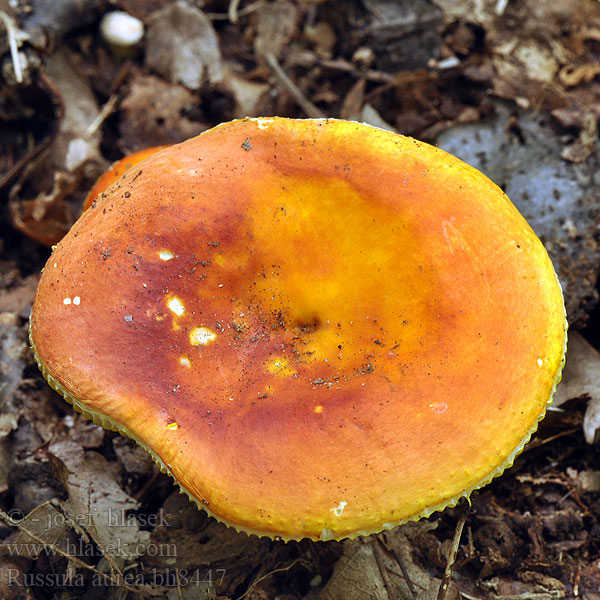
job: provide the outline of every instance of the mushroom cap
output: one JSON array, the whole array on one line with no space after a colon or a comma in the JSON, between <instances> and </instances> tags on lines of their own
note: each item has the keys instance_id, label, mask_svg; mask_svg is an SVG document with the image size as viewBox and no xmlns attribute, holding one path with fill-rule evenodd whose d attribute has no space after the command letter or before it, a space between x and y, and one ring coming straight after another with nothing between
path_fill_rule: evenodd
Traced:
<instances>
[{"instance_id":1,"label":"mushroom cap","mask_svg":"<svg viewBox=\"0 0 600 600\"><path fill-rule=\"evenodd\" d=\"M242 531L286 539L338 539L377 532L454 504L508 468L538 426L559 379L566 345L566 323L561 288L543 245L503 192L481 173L443 151L412 139L350 121L267 119L234 120L149 157L139 168L130 170L86 211L55 249L44 270L34 301L29 337L45 378L76 408L99 423L125 433L140 443L198 504L220 520Z\"/></svg>"},{"instance_id":2,"label":"mushroom cap","mask_svg":"<svg viewBox=\"0 0 600 600\"><path fill-rule=\"evenodd\" d=\"M133 47L141 41L144 35L144 25L142 21L126 12L117 10L105 13L100 24L100 32L102 37L109 45L126 48Z\"/></svg>"},{"instance_id":3,"label":"mushroom cap","mask_svg":"<svg viewBox=\"0 0 600 600\"><path fill-rule=\"evenodd\" d=\"M128 170L137 165L151 155L170 146L168 145L161 145L147 148L137 151L122 158L112 164L110 168L99 177L85 199L83 205L83 210L87 210L101 193L105 192L107 188L125 174Z\"/></svg>"}]
</instances>

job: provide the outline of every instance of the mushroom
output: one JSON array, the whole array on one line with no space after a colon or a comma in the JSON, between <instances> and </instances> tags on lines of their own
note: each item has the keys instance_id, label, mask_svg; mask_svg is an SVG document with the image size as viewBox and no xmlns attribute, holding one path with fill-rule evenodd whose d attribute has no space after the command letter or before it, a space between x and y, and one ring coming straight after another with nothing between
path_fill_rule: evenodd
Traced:
<instances>
[{"instance_id":1,"label":"mushroom","mask_svg":"<svg viewBox=\"0 0 600 600\"><path fill-rule=\"evenodd\" d=\"M503 192L481 173L443 151L413 139L354 122L257 118L229 122L149 157L108 189L81 217L54 250L41 277L31 316L30 338L37 362L51 386L87 418L134 438L201 508L239 531L286 539L330 540L374 533L451 506L507 469L538 427L561 375L567 327L560 285L543 245Z\"/></svg>"},{"instance_id":2,"label":"mushroom","mask_svg":"<svg viewBox=\"0 0 600 600\"><path fill-rule=\"evenodd\" d=\"M112 11L105 14L102 19L100 25L100 32L103 39L108 45L116 56L127 57L131 55L134 48L142 39L144 35L144 25L142 21L131 15L123 11Z\"/></svg>"},{"instance_id":3,"label":"mushroom","mask_svg":"<svg viewBox=\"0 0 600 600\"><path fill-rule=\"evenodd\" d=\"M110 168L99 177L90 191L85 198L83 206L83 210L88 209L92 203L100 194L105 192L109 186L115 182L127 172L131 168L137 165L151 155L170 146L162 145L147 148L140 150L128 155L113 163Z\"/></svg>"}]
</instances>

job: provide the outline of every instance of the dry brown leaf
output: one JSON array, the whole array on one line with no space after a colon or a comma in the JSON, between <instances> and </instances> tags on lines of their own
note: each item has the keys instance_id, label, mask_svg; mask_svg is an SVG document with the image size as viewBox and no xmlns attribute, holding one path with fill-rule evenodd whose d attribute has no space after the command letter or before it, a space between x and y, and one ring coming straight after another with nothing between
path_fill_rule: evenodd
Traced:
<instances>
[{"instance_id":1,"label":"dry brown leaf","mask_svg":"<svg viewBox=\"0 0 600 600\"><path fill-rule=\"evenodd\" d=\"M123 117L120 123L121 143L121 151L126 154L149 147L177 143L194 136L207 129L208 125L191 120L182 113L187 107L194 106L196 99L188 89L179 85L171 85L156 76L140 76L134 78L126 97L122 102Z\"/></svg>"},{"instance_id":2,"label":"dry brown leaf","mask_svg":"<svg viewBox=\"0 0 600 600\"><path fill-rule=\"evenodd\" d=\"M113 438L113 448L120 462L128 473L132 473L149 476L153 471L155 467L151 457L146 451L137 444L128 438L121 436Z\"/></svg>"},{"instance_id":3,"label":"dry brown leaf","mask_svg":"<svg viewBox=\"0 0 600 600\"><path fill-rule=\"evenodd\" d=\"M9 550L16 555L31 558L36 558L46 550L53 546L67 534L67 520L61 512L54 506L47 502L35 508L22 519L15 519L20 526L19 534L12 540ZM19 514L13 511L8 515L14 518Z\"/></svg>"},{"instance_id":4,"label":"dry brown leaf","mask_svg":"<svg viewBox=\"0 0 600 600\"><path fill-rule=\"evenodd\" d=\"M309 24L305 26L304 33L307 39L313 44L314 44L315 50L321 57L330 58L333 50L337 42L337 38L334 30L329 23L322 21L314 24Z\"/></svg>"},{"instance_id":5,"label":"dry brown leaf","mask_svg":"<svg viewBox=\"0 0 600 600\"><path fill-rule=\"evenodd\" d=\"M98 116L99 110L96 99L87 80L83 77L73 65L72 57L65 51L61 50L52 55L46 63L46 72L58 89L60 93L65 106L64 115L59 127L59 132L51 150L52 164L54 168L69 173L75 173L91 161L104 166L99 147L102 133L98 130L88 133L90 127Z\"/></svg>"},{"instance_id":6,"label":"dry brown leaf","mask_svg":"<svg viewBox=\"0 0 600 600\"><path fill-rule=\"evenodd\" d=\"M257 112L262 100L271 87L268 84L251 81L242 75L237 73L231 65L226 65L224 71L223 87L233 96L235 103L234 117L239 118L256 116L260 116Z\"/></svg>"},{"instance_id":7,"label":"dry brown leaf","mask_svg":"<svg viewBox=\"0 0 600 600\"><path fill-rule=\"evenodd\" d=\"M574 481L577 487L580 492L593 492L595 493L600 492L600 471L589 469L578 471L571 467L567 467L566 472L569 477Z\"/></svg>"},{"instance_id":8,"label":"dry brown leaf","mask_svg":"<svg viewBox=\"0 0 600 600\"><path fill-rule=\"evenodd\" d=\"M560 600L566 597L566 593L565 586L558 580L540 573L529 571L521 574L522 581L516 581L510 577L495 577L480 583L481 587L489 593L493 595L494 600L515 600L519 599L536 600Z\"/></svg>"},{"instance_id":9,"label":"dry brown leaf","mask_svg":"<svg viewBox=\"0 0 600 600\"><path fill-rule=\"evenodd\" d=\"M477 24L482 26L487 29L496 18L495 8L497 4L497 0L432 0L432 2L444 11L444 14L447 19L454 19Z\"/></svg>"},{"instance_id":10,"label":"dry brown leaf","mask_svg":"<svg viewBox=\"0 0 600 600\"><path fill-rule=\"evenodd\" d=\"M53 172L53 184L51 189L46 192L41 192L32 200L19 199L21 185L16 185L12 188L10 196L10 207L12 223L15 228L31 238L47 246L51 246L59 241L67 232L75 220L71 206L66 200L67 196L75 192L79 186L79 178L75 176L58 170Z\"/></svg>"},{"instance_id":11,"label":"dry brown leaf","mask_svg":"<svg viewBox=\"0 0 600 600\"><path fill-rule=\"evenodd\" d=\"M589 112L583 118L581 131L576 141L572 144L564 148L561 153L561 157L575 163L580 163L585 161L595 150L595 145L598 140L598 128L596 119L593 113Z\"/></svg>"},{"instance_id":12,"label":"dry brown leaf","mask_svg":"<svg viewBox=\"0 0 600 600\"><path fill-rule=\"evenodd\" d=\"M223 75L222 60L217 36L211 22L201 10L182 0L178 0L158 13L155 20L147 32L145 43L146 54L145 61L147 66L173 83L180 83L192 90L199 89L205 79L213 86L221 82Z\"/></svg>"},{"instance_id":13,"label":"dry brown leaf","mask_svg":"<svg viewBox=\"0 0 600 600\"><path fill-rule=\"evenodd\" d=\"M319 596L319 600L363 600L368 597L377 600L391 600L386 589L383 578L376 561L373 544L358 540L344 542L344 554L335 565L333 574ZM398 598L398 600L407 600L410 596L406 595Z\"/></svg>"},{"instance_id":14,"label":"dry brown leaf","mask_svg":"<svg viewBox=\"0 0 600 600\"><path fill-rule=\"evenodd\" d=\"M555 0L551 2L539 2L535 0L512 2L496 0L434 0L435 4L443 8L447 20L458 20L460 25L464 23L475 23L485 29L485 47L496 72L492 84L494 94L517 103L521 108L570 109L593 110L593 106L598 106L598 94L592 91L586 97L582 95L576 97L571 93L572 88L591 84L598 75L599 69L593 46L585 41L598 35L600 19L600 4L586 0ZM452 33L447 40L452 46Z\"/></svg>"},{"instance_id":15,"label":"dry brown leaf","mask_svg":"<svg viewBox=\"0 0 600 600\"><path fill-rule=\"evenodd\" d=\"M551 48L547 45L536 40L521 40L516 46L511 54L525 71L521 74L534 81L552 82L559 68L558 61Z\"/></svg>"},{"instance_id":16,"label":"dry brown leaf","mask_svg":"<svg viewBox=\"0 0 600 600\"><path fill-rule=\"evenodd\" d=\"M155 527L150 535L153 548L163 549L162 553L153 552L141 558L145 566L159 572L172 572L174 563L179 569L186 569L190 577L195 575L201 584L206 584L212 576L215 588L221 596L237 596L236 589L247 580L249 573L255 572L264 563L269 549L272 545L271 541L257 536L241 534L209 517L183 494L175 493L166 499L160 512L162 516L161 526ZM203 587L189 586L196 594L195 598L202 597Z\"/></svg>"},{"instance_id":17,"label":"dry brown leaf","mask_svg":"<svg viewBox=\"0 0 600 600\"><path fill-rule=\"evenodd\" d=\"M359 115L364 103L364 98L366 87L366 80L362 78L357 80L353 86L352 86L344 99L340 112L340 119L356 120L357 116Z\"/></svg>"},{"instance_id":18,"label":"dry brown leaf","mask_svg":"<svg viewBox=\"0 0 600 600\"><path fill-rule=\"evenodd\" d=\"M415 523L409 523L379 535L385 547L394 552L375 550L375 544L379 543L374 536L344 542L344 553L341 559L337 562L332 576L319 595L318 600L363 600L368 597L377 600L412 600L412 595L396 559L399 557L420 600L436 600L441 580L433 577L414 562L413 556L418 538L435 528L436 524L426 520ZM452 585L447 594L447 600L459 600L458 592Z\"/></svg>"},{"instance_id":19,"label":"dry brown leaf","mask_svg":"<svg viewBox=\"0 0 600 600\"><path fill-rule=\"evenodd\" d=\"M74 442L80 445L84 448L98 448L102 445L104 438L105 430L80 414L76 413L69 413L63 418L63 422L68 430L68 438Z\"/></svg>"},{"instance_id":20,"label":"dry brown leaf","mask_svg":"<svg viewBox=\"0 0 600 600\"><path fill-rule=\"evenodd\" d=\"M58 133L46 156L36 164L30 165L25 180L12 187L9 198L11 217L16 228L30 237L46 245L51 245L59 241L72 225L74 219L67 197L78 191L83 181L93 180L107 164L100 152L101 131L91 131L91 127L99 113L97 102L88 82L73 65L69 51L61 49L48 58L45 70L58 91L64 110Z\"/></svg>"},{"instance_id":21,"label":"dry brown leaf","mask_svg":"<svg viewBox=\"0 0 600 600\"><path fill-rule=\"evenodd\" d=\"M590 397L584 419L583 429L586 440L590 444L594 443L600 428L600 353L576 331L570 331L569 336L567 358L563 372L562 380L558 387L554 397L554 405L559 406L571 399L586 396Z\"/></svg>"},{"instance_id":22,"label":"dry brown leaf","mask_svg":"<svg viewBox=\"0 0 600 600\"><path fill-rule=\"evenodd\" d=\"M257 30L256 37L254 41L254 51L258 57L264 57L270 55L279 58L284 48L289 41L297 26L298 16L298 12L294 4L286 0L276 0L274 3L263 3L257 12Z\"/></svg>"},{"instance_id":23,"label":"dry brown leaf","mask_svg":"<svg viewBox=\"0 0 600 600\"><path fill-rule=\"evenodd\" d=\"M381 129L387 130L395 133L399 133L395 128L385 121L374 107L368 103L363 106L360 115L360 121Z\"/></svg>"},{"instance_id":24,"label":"dry brown leaf","mask_svg":"<svg viewBox=\"0 0 600 600\"><path fill-rule=\"evenodd\" d=\"M140 530L136 521L128 517L128 512L139 508L139 503L122 490L114 478L104 457L93 451L84 451L80 445L70 441L63 441L51 445L48 451L54 467L68 494L68 501L64 503L65 512L92 537L104 554L119 559L132 559L142 554L150 538L149 532Z\"/></svg>"}]
</instances>

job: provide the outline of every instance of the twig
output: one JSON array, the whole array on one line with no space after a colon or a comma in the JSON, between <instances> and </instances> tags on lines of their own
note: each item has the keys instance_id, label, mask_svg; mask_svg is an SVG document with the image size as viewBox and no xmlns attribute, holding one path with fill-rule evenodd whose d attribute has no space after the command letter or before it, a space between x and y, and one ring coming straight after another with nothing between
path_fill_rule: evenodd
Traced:
<instances>
[{"instance_id":1,"label":"twig","mask_svg":"<svg viewBox=\"0 0 600 600\"><path fill-rule=\"evenodd\" d=\"M268 53L263 57L280 85L289 93L306 114L309 118L325 118L325 114L309 100L284 71L276 57L272 53Z\"/></svg>"},{"instance_id":2,"label":"twig","mask_svg":"<svg viewBox=\"0 0 600 600\"><path fill-rule=\"evenodd\" d=\"M394 557L402 572L405 581L409 589L411 596L413 600L418 600L418 596L417 592L405 566L403 561L399 554L396 550L392 548L389 551L381 539L377 538L379 542L383 549L392 553Z\"/></svg>"},{"instance_id":3,"label":"twig","mask_svg":"<svg viewBox=\"0 0 600 600\"><path fill-rule=\"evenodd\" d=\"M292 64L307 68L311 68L316 66L344 73L348 73L355 78L362 78L377 83L394 83L396 80L396 75L380 71L369 69L365 70L357 69L353 63L341 58L331 59L321 59L311 52L295 55L291 60Z\"/></svg>"},{"instance_id":4,"label":"twig","mask_svg":"<svg viewBox=\"0 0 600 600\"><path fill-rule=\"evenodd\" d=\"M140 502L145 496L151 487L156 481L160 474L160 470L156 466L151 474L140 490L139 489L133 497L136 501Z\"/></svg>"},{"instance_id":5,"label":"twig","mask_svg":"<svg viewBox=\"0 0 600 600\"><path fill-rule=\"evenodd\" d=\"M451 548L448 555L445 569L439 589L437 597L437 600L446 600L447 594L452 577L452 573L460 541L464 526L470 511L470 505L467 499L463 504L459 518L457 523Z\"/></svg>"},{"instance_id":6,"label":"twig","mask_svg":"<svg viewBox=\"0 0 600 600\"><path fill-rule=\"evenodd\" d=\"M253 581L246 591L240 596L238 600L242 600L246 596L261 582L275 574L279 572L283 572L289 570L298 563L307 564L303 558L297 558L291 563L285 567L278 567Z\"/></svg>"},{"instance_id":7,"label":"twig","mask_svg":"<svg viewBox=\"0 0 600 600\"><path fill-rule=\"evenodd\" d=\"M228 20L233 23L237 22L240 17L250 14L259 8L264 4L264 0L258 0L240 10L236 10L236 21L231 21L231 16L229 12L225 13L205 13L207 17L211 20Z\"/></svg>"},{"instance_id":8,"label":"twig","mask_svg":"<svg viewBox=\"0 0 600 600\"><path fill-rule=\"evenodd\" d=\"M13 19L9 15L2 11L0 11L0 18L3 22L7 33L7 37L16 80L18 83L22 83L23 79L18 48L21 45L22 41L29 39L29 36L20 30L16 25Z\"/></svg>"},{"instance_id":9,"label":"twig","mask_svg":"<svg viewBox=\"0 0 600 600\"><path fill-rule=\"evenodd\" d=\"M180 572L179 568L176 568L176 576L177 590L177 594L178 600L182 600L182 594L180 578Z\"/></svg>"},{"instance_id":10,"label":"twig","mask_svg":"<svg viewBox=\"0 0 600 600\"><path fill-rule=\"evenodd\" d=\"M393 597L392 593L392 589L388 574L383 561L384 561L385 556L381 547L383 545L380 539L377 537L373 546L374 554L376 562L382 578L385 589L389 598Z\"/></svg>"},{"instance_id":11,"label":"twig","mask_svg":"<svg viewBox=\"0 0 600 600\"><path fill-rule=\"evenodd\" d=\"M554 441L559 438L577 433L580 431L580 427L575 427L560 432L547 438L542 439L538 436L524 447L522 454L524 454L536 448Z\"/></svg>"},{"instance_id":12,"label":"twig","mask_svg":"<svg viewBox=\"0 0 600 600\"><path fill-rule=\"evenodd\" d=\"M228 17L230 22L234 24L238 22L238 8L241 0L230 0L228 11Z\"/></svg>"},{"instance_id":13,"label":"twig","mask_svg":"<svg viewBox=\"0 0 600 600\"><path fill-rule=\"evenodd\" d=\"M497 2L495 8L495 14L498 16L502 16L508 4L509 0L497 0Z\"/></svg>"},{"instance_id":14,"label":"twig","mask_svg":"<svg viewBox=\"0 0 600 600\"><path fill-rule=\"evenodd\" d=\"M102 108L97 116L94 120L89 126L85 133L85 137L88 138L92 136L98 129L109 115L111 114L115 107L118 101L118 94L115 93L109 98Z\"/></svg>"}]
</instances>

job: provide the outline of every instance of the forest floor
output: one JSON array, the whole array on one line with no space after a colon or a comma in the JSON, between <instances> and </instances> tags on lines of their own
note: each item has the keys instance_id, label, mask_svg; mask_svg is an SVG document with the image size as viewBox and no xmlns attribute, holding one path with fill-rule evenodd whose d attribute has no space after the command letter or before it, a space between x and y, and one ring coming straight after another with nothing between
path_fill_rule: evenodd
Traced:
<instances>
[{"instance_id":1,"label":"forest floor","mask_svg":"<svg viewBox=\"0 0 600 600\"><path fill-rule=\"evenodd\" d=\"M447 599L600 600L600 458L595 431L600 428L600 316L597 285L600 262L600 216L598 119L600 115L600 6L596 0L359 0L233 1L102 0L0 0L0 467L0 599L191 598L351 600L436 599L458 520L466 516ZM553 408L511 470L472 496L472 502L381 534L345 542L281 542L236 533L198 511L133 441L96 426L74 412L43 380L28 346L28 320L36 285L51 248L73 224L95 179L112 161L141 148L178 142L237 116L335 117L361 121L440 145L482 170L506 191L540 236L556 266L563 287L571 329L567 368ZM102 14L115 8L126 11L145 22L146 37L128 57L112 50L98 32ZM123 557L118 544L138 549Z\"/></svg>"}]
</instances>

